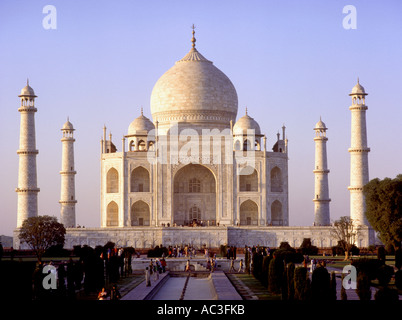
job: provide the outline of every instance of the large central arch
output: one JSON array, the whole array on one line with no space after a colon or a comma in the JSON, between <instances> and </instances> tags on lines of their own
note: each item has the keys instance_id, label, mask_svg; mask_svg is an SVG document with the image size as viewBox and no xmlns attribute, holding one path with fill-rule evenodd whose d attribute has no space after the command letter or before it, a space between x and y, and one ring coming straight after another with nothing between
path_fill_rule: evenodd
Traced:
<instances>
[{"instance_id":1,"label":"large central arch","mask_svg":"<svg viewBox=\"0 0 402 320\"><path fill-rule=\"evenodd\" d=\"M178 170L174 177L173 211L173 223L177 225L191 225L194 223L206 225L215 225L217 217L216 208L217 197L216 190L216 180L214 174L205 166L198 164L189 164Z\"/></svg>"}]
</instances>

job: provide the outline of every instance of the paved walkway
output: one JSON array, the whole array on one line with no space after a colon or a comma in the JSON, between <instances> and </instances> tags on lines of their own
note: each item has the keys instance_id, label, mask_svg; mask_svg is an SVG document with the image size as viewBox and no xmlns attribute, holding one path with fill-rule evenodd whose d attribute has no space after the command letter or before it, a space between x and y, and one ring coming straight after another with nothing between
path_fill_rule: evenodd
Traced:
<instances>
[{"instance_id":1,"label":"paved walkway","mask_svg":"<svg viewBox=\"0 0 402 320\"><path fill-rule=\"evenodd\" d=\"M217 299L220 300L242 300L242 298L236 290L235 288L225 274L221 271L217 271L212 273L211 272L211 276L214 287L217 294Z\"/></svg>"},{"instance_id":2,"label":"paved walkway","mask_svg":"<svg viewBox=\"0 0 402 320\"><path fill-rule=\"evenodd\" d=\"M184 297L185 300L206 300L206 296L210 296L210 299L225 300L242 300L242 298L233 286L230 281L222 271L217 271L210 274L210 277L202 279L204 278L189 277L191 281L186 289ZM179 300L184 284L186 278L172 278L170 279L169 272L160 275L158 280L154 280L153 275L151 278L151 286L147 288L144 281L132 290L122 297L122 300L142 300L146 299L167 300ZM168 284L172 290L159 291L160 287ZM200 287L199 285L203 279L204 281ZM169 280L173 280L170 283Z\"/></svg>"},{"instance_id":3,"label":"paved walkway","mask_svg":"<svg viewBox=\"0 0 402 320\"><path fill-rule=\"evenodd\" d=\"M145 280L142 282L136 287L125 295L123 296L121 300L144 300L147 296L151 295L160 283L166 281L168 276L168 272L159 275L159 279L158 280L154 280L154 275L151 276L151 286L147 288Z\"/></svg>"}]
</instances>

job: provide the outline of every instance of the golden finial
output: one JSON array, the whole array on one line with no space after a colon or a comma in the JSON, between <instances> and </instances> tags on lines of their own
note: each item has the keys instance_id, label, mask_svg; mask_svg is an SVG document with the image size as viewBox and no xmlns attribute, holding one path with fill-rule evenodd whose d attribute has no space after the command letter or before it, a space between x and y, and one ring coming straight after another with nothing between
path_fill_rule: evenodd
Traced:
<instances>
[{"instance_id":1,"label":"golden finial","mask_svg":"<svg viewBox=\"0 0 402 320\"><path fill-rule=\"evenodd\" d=\"M194 36L195 32L195 26L193 23L192 27L193 31L192 29L192 35L193 35L191 40L192 42L192 47L195 48L195 44L196 40Z\"/></svg>"},{"instance_id":2,"label":"golden finial","mask_svg":"<svg viewBox=\"0 0 402 320\"><path fill-rule=\"evenodd\" d=\"M245 109L245 114L248 115L247 105Z\"/></svg>"},{"instance_id":3,"label":"golden finial","mask_svg":"<svg viewBox=\"0 0 402 320\"><path fill-rule=\"evenodd\" d=\"M141 116L143 116L143 107L141 107Z\"/></svg>"}]
</instances>

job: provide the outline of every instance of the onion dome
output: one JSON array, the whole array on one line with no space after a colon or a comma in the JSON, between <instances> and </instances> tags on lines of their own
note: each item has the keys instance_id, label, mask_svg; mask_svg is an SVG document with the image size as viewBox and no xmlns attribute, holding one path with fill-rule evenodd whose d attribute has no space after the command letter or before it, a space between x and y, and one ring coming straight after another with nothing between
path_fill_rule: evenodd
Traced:
<instances>
[{"instance_id":1,"label":"onion dome","mask_svg":"<svg viewBox=\"0 0 402 320\"><path fill-rule=\"evenodd\" d=\"M319 122L316 123L314 130L320 130L325 129L325 130L327 129L325 123L321 120L321 116Z\"/></svg>"},{"instance_id":2,"label":"onion dome","mask_svg":"<svg viewBox=\"0 0 402 320\"><path fill-rule=\"evenodd\" d=\"M185 122L206 127L221 128L228 128L230 121L235 121L238 107L238 100L237 93L234 86L228 77L211 62L198 52L195 46L194 29L193 31L192 47L188 53L164 74L159 78L154 87L151 96L151 111L154 122L158 121L160 127L169 127L171 122Z\"/></svg>"},{"instance_id":3,"label":"onion dome","mask_svg":"<svg viewBox=\"0 0 402 320\"><path fill-rule=\"evenodd\" d=\"M73 127L72 123L71 123L68 118L67 121L63 126L61 130L67 130L71 131L76 130Z\"/></svg>"},{"instance_id":4,"label":"onion dome","mask_svg":"<svg viewBox=\"0 0 402 320\"><path fill-rule=\"evenodd\" d=\"M128 135L145 134L146 134L155 128L154 124L146 117L143 114L142 108L141 110L141 115L137 118L133 120L129 126L128 131Z\"/></svg>"},{"instance_id":5,"label":"onion dome","mask_svg":"<svg viewBox=\"0 0 402 320\"><path fill-rule=\"evenodd\" d=\"M359 81L359 77L357 80L357 84L352 88L352 93L351 91L350 95L368 95L365 92L365 91L364 87L360 85Z\"/></svg>"},{"instance_id":6,"label":"onion dome","mask_svg":"<svg viewBox=\"0 0 402 320\"><path fill-rule=\"evenodd\" d=\"M247 134L247 130L254 130L254 134L257 135L261 135L261 132L259 124L251 117L248 114L246 108L246 114L237 121L233 127L233 134L238 135Z\"/></svg>"},{"instance_id":7,"label":"onion dome","mask_svg":"<svg viewBox=\"0 0 402 320\"><path fill-rule=\"evenodd\" d=\"M33 97L37 97L34 92L34 91L29 85L29 81L27 78L27 84L23 89L22 87L21 92L19 96L19 97L28 96Z\"/></svg>"}]
</instances>

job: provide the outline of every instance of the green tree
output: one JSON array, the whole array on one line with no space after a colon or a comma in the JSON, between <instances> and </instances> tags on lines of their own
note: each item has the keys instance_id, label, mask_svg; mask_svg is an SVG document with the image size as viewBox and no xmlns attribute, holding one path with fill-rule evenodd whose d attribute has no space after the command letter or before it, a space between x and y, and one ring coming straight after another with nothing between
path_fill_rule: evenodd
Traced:
<instances>
[{"instance_id":1,"label":"green tree","mask_svg":"<svg viewBox=\"0 0 402 320\"><path fill-rule=\"evenodd\" d=\"M398 175L395 179L386 178L382 180L377 178L372 180L364 186L363 190L366 200L366 216L369 223L378 234L379 239L386 245L391 243L395 248L402 240L402 175Z\"/></svg>"},{"instance_id":2,"label":"green tree","mask_svg":"<svg viewBox=\"0 0 402 320\"><path fill-rule=\"evenodd\" d=\"M326 301L330 300L331 296L331 286L330 275L328 271L325 267L318 267L313 271L312 276L311 286L312 292L312 299L315 300L322 301Z\"/></svg>"},{"instance_id":3,"label":"green tree","mask_svg":"<svg viewBox=\"0 0 402 320\"><path fill-rule=\"evenodd\" d=\"M278 258L274 256L274 258L270 261L269 265L268 274L268 290L273 293L278 295L281 291L283 276L284 269L283 260L279 259Z\"/></svg>"},{"instance_id":4,"label":"green tree","mask_svg":"<svg viewBox=\"0 0 402 320\"><path fill-rule=\"evenodd\" d=\"M288 290L287 288L288 296L288 300L293 301L294 299L295 290L294 283L294 278L295 264L292 262L288 264L286 270L287 268L287 274Z\"/></svg>"},{"instance_id":5,"label":"green tree","mask_svg":"<svg viewBox=\"0 0 402 320\"><path fill-rule=\"evenodd\" d=\"M20 229L19 238L22 243L26 243L35 253L39 262L46 250L55 245L59 245L63 246L65 241L65 235L66 231L63 224L57 222L57 218L45 215L43 216L30 217L24 221Z\"/></svg>"},{"instance_id":6,"label":"green tree","mask_svg":"<svg viewBox=\"0 0 402 320\"><path fill-rule=\"evenodd\" d=\"M379 268L378 276L377 276L379 283L380 287L379 288L375 294L374 298L378 301L382 301L386 302L393 301L398 301L399 297L398 296L398 291L395 289L389 288L389 286L388 285L394 273L394 270L392 266L386 265L384 265Z\"/></svg>"},{"instance_id":7,"label":"green tree","mask_svg":"<svg viewBox=\"0 0 402 320\"><path fill-rule=\"evenodd\" d=\"M334 222L333 226L330 231L332 236L338 240L338 245L341 246L345 253L345 260L349 260L349 253L355 244L357 238L359 234L360 230L359 226L357 226L351 218L347 216L343 216L338 220Z\"/></svg>"},{"instance_id":8,"label":"green tree","mask_svg":"<svg viewBox=\"0 0 402 320\"><path fill-rule=\"evenodd\" d=\"M356 286L356 292L358 295L360 300L371 300L372 293L371 290L371 282L369 277L366 273L362 272L359 272L357 277Z\"/></svg>"},{"instance_id":9,"label":"green tree","mask_svg":"<svg viewBox=\"0 0 402 320\"><path fill-rule=\"evenodd\" d=\"M297 267L294 271L294 286L295 290L294 295L294 299L303 301L310 300L310 292L311 290L310 281L307 268L301 267Z\"/></svg>"}]
</instances>

